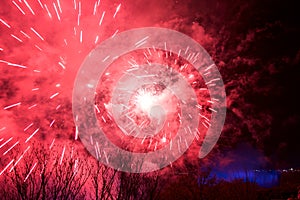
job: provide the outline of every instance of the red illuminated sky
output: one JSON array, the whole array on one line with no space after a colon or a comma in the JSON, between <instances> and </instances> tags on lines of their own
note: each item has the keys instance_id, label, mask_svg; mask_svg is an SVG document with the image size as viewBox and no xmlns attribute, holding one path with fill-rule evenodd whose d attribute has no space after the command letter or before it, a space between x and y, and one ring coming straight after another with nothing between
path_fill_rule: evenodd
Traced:
<instances>
[{"instance_id":1,"label":"red illuminated sky","mask_svg":"<svg viewBox=\"0 0 300 200\"><path fill-rule=\"evenodd\" d=\"M74 140L75 126L73 122L71 98L76 73L84 59L97 44L116 33L133 28L153 26L173 29L188 35L201 44L212 57L219 69L224 81L227 95L227 116L222 134L216 147L209 156L221 166L229 166L233 164L238 166L251 165L255 167L300 167L299 153L299 125L300 119L298 89L300 53L300 39L299 17L293 2L285 3L277 1L199 1L195 0L179 1L155 0L151 1L137 0L124 1L92 0L81 1L63 0L41 0L42 6L37 0L17 1L2 0L0 4L0 145L12 138L6 146L0 149L1 154L18 141L25 149L28 145L26 139L51 143L55 137L56 142L63 143ZM18 10L17 5L23 10ZM246 154L250 159L245 159Z\"/></svg>"}]
</instances>

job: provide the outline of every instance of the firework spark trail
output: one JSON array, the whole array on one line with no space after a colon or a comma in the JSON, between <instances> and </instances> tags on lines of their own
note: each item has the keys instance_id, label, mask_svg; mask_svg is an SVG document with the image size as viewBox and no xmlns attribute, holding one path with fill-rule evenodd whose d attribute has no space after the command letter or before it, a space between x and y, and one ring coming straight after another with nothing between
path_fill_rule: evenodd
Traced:
<instances>
[{"instance_id":1,"label":"firework spark trail","mask_svg":"<svg viewBox=\"0 0 300 200\"><path fill-rule=\"evenodd\" d=\"M95 39L95 42L93 43L97 44L99 38L98 34Z\"/></svg>"},{"instance_id":2,"label":"firework spark trail","mask_svg":"<svg viewBox=\"0 0 300 200\"><path fill-rule=\"evenodd\" d=\"M29 110L37 106L37 104L35 104L29 107L28 108Z\"/></svg>"},{"instance_id":3,"label":"firework spark trail","mask_svg":"<svg viewBox=\"0 0 300 200\"><path fill-rule=\"evenodd\" d=\"M6 27L11 28L11 27L7 22L0 18L0 22L6 26Z\"/></svg>"},{"instance_id":4,"label":"firework spark trail","mask_svg":"<svg viewBox=\"0 0 300 200\"><path fill-rule=\"evenodd\" d=\"M52 19L52 15L49 10L46 4L44 4L46 10L50 19Z\"/></svg>"},{"instance_id":5,"label":"firework spark trail","mask_svg":"<svg viewBox=\"0 0 300 200\"><path fill-rule=\"evenodd\" d=\"M31 39L31 37L27 34L21 30L20 33L22 33L26 38Z\"/></svg>"},{"instance_id":6,"label":"firework spark trail","mask_svg":"<svg viewBox=\"0 0 300 200\"><path fill-rule=\"evenodd\" d=\"M26 182L26 181L29 177L30 175L33 171L37 164L37 162L36 162L31 169L26 177L25 176L24 182Z\"/></svg>"},{"instance_id":7,"label":"firework spark trail","mask_svg":"<svg viewBox=\"0 0 300 200\"><path fill-rule=\"evenodd\" d=\"M17 165L23 157L25 154L30 148L30 146L28 146L24 151L17 161L16 161L12 167L9 172L11 172L14 168L14 167L18 166Z\"/></svg>"},{"instance_id":8,"label":"firework spark trail","mask_svg":"<svg viewBox=\"0 0 300 200\"><path fill-rule=\"evenodd\" d=\"M16 143L11 146L8 150L3 153L3 157L5 155L18 144L19 144L19 141L16 142Z\"/></svg>"},{"instance_id":9,"label":"firework spark trail","mask_svg":"<svg viewBox=\"0 0 300 200\"><path fill-rule=\"evenodd\" d=\"M1 145L0 144L0 149L8 143L14 138L12 137L10 138L5 142Z\"/></svg>"},{"instance_id":10,"label":"firework spark trail","mask_svg":"<svg viewBox=\"0 0 300 200\"><path fill-rule=\"evenodd\" d=\"M33 88L32 91L36 91L40 89L38 88Z\"/></svg>"},{"instance_id":11,"label":"firework spark trail","mask_svg":"<svg viewBox=\"0 0 300 200\"><path fill-rule=\"evenodd\" d=\"M31 7L27 2L26 0L23 0L25 4L33 15L35 15L35 14Z\"/></svg>"},{"instance_id":12,"label":"firework spark trail","mask_svg":"<svg viewBox=\"0 0 300 200\"><path fill-rule=\"evenodd\" d=\"M66 67L65 66L62 62L58 62L58 63L65 71Z\"/></svg>"},{"instance_id":13,"label":"firework spark trail","mask_svg":"<svg viewBox=\"0 0 300 200\"><path fill-rule=\"evenodd\" d=\"M66 147L64 146L60 160L60 166L62 164L65 152Z\"/></svg>"},{"instance_id":14,"label":"firework spark trail","mask_svg":"<svg viewBox=\"0 0 300 200\"><path fill-rule=\"evenodd\" d=\"M76 125L75 130L75 140L79 139L78 138L78 127Z\"/></svg>"},{"instance_id":15,"label":"firework spark trail","mask_svg":"<svg viewBox=\"0 0 300 200\"><path fill-rule=\"evenodd\" d=\"M115 14L114 12L113 18L115 18L121 7L121 5L120 3L116 9Z\"/></svg>"},{"instance_id":16,"label":"firework spark trail","mask_svg":"<svg viewBox=\"0 0 300 200\"><path fill-rule=\"evenodd\" d=\"M12 63L4 60L0 60L0 63L4 63L8 65L9 66L11 66L21 68L26 69L27 67L23 65Z\"/></svg>"},{"instance_id":17,"label":"firework spark trail","mask_svg":"<svg viewBox=\"0 0 300 200\"><path fill-rule=\"evenodd\" d=\"M42 5L41 0L38 0L38 2L41 8L44 9L43 4Z\"/></svg>"},{"instance_id":18,"label":"firework spark trail","mask_svg":"<svg viewBox=\"0 0 300 200\"><path fill-rule=\"evenodd\" d=\"M52 99L60 94L59 93L59 92L56 93L50 96L50 99Z\"/></svg>"},{"instance_id":19,"label":"firework spark trail","mask_svg":"<svg viewBox=\"0 0 300 200\"><path fill-rule=\"evenodd\" d=\"M118 32L120 30L116 30L115 33L110 37L113 38L114 38Z\"/></svg>"},{"instance_id":20,"label":"firework spark trail","mask_svg":"<svg viewBox=\"0 0 300 200\"><path fill-rule=\"evenodd\" d=\"M62 8L60 2L60 0L57 0L57 3L60 13L62 13Z\"/></svg>"},{"instance_id":21,"label":"firework spark trail","mask_svg":"<svg viewBox=\"0 0 300 200\"><path fill-rule=\"evenodd\" d=\"M23 15L25 15L25 13L15 1L12 1L12 2Z\"/></svg>"},{"instance_id":22,"label":"firework spark trail","mask_svg":"<svg viewBox=\"0 0 300 200\"><path fill-rule=\"evenodd\" d=\"M14 162L14 159L12 159L6 167L0 172L0 176L4 173L9 166Z\"/></svg>"},{"instance_id":23,"label":"firework spark trail","mask_svg":"<svg viewBox=\"0 0 300 200\"><path fill-rule=\"evenodd\" d=\"M51 143L49 147L50 151L51 150L55 142L55 138L54 138Z\"/></svg>"},{"instance_id":24,"label":"firework spark trail","mask_svg":"<svg viewBox=\"0 0 300 200\"><path fill-rule=\"evenodd\" d=\"M17 106L21 105L21 102L16 103L5 107L4 106L4 110L6 110Z\"/></svg>"},{"instance_id":25,"label":"firework spark trail","mask_svg":"<svg viewBox=\"0 0 300 200\"><path fill-rule=\"evenodd\" d=\"M57 8L55 3L53 1L53 6L57 16L58 20L61 21L61 19Z\"/></svg>"},{"instance_id":26,"label":"firework spark trail","mask_svg":"<svg viewBox=\"0 0 300 200\"><path fill-rule=\"evenodd\" d=\"M104 19L105 13L107 12L103 11L102 15L99 22L99 26L101 26Z\"/></svg>"},{"instance_id":27,"label":"firework spark trail","mask_svg":"<svg viewBox=\"0 0 300 200\"><path fill-rule=\"evenodd\" d=\"M38 45L34 45L39 51L43 51Z\"/></svg>"},{"instance_id":28,"label":"firework spark trail","mask_svg":"<svg viewBox=\"0 0 300 200\"><path fill-rule=\"evenodd\" d=\"M96 15L97 9L97 0L94 5L93 14L94 15Z\"/></svg>"},{"instance_id":29,"label":"firework spark trail","mask_svg":"<svg viewBox=\"0 0 300 200\"><path fill-rule=\"evenodd\" d=\"M83 33L81 29L80 34L80 43L84 42L83 41Z\"/></svg>"},{"instance_id":30,"label":"firework spark trail","mask_svg":"<svg viewBox=\"0 0 300 200\"><path fill-rule=\"evenodd\" d=\"M97 148L94 144L95 152L97 159L99 159L99 153Z\"/></svg>"},{"instance_id":31,"label":"firework spark trail","mask_svg":"<svg viewBox=\"0 0 300 200\"><path fill-rule=\"evenodd\" d=\"M32 27L29 29L31 29L33 33L34 33L43 41L45 41L43 37Z\"/></svg>"},{"instance_id":32,"label":"firework spark trail","mask_svg":"<svg viewBox=\"0 0 300 200\"><path fill-rule=\"evenodd\" d=\"M12 34L10 34L11 36L12 37L18 41L22 43L23 41L19 38L16 36Z\"/></svg>"},{"instance_id":33,"label":"firework spark trail","mask_svg":"<svg viewBox=\"0 0 300 200\"><path fill-rule=\"evenodd\" d=\"M55 118L54 121L53 119L49 126L52 127L55 122Z\"/></svg>"},{"instance_id":34,"label":"firework spark trail","mask_svg":"<svg viewBox=\"0 0 300 200\"><path fill-rule=\"evenodd\" d=\"M81 12L81 1L79 1L78 4L78 11L77 22L77 26L80 26L80 22Z\"/></svg>"},{"instance_id":35,"label":"firework spark trail","mask_svg":"<svg viewBox=\"0 0 300 200\"><path fill-rule=\"evenodd\" d=\"M37 128L25 141L26 144L39 130L39 128Z\"/></svg>"},{"instance_id":36,"label":"firework spark trail","mask_svg":"<svg viewBox=\"0 0 300 200\"><path fill-rule=\"evenodd\" d=\"M144 38L135 43L135 47L137 48L145 44L146 42L147 44L147 39L150 37L148 36Z\"/></svg>"}]
</instances>

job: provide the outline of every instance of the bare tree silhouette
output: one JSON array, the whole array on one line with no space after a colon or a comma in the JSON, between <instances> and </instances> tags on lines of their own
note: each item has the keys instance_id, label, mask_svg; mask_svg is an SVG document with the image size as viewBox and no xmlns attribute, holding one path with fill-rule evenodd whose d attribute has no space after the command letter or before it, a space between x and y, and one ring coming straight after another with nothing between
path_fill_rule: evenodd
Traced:
<instances>
[{"instance_id":1,"label":"bare tree silhouette","mask_svg":"<svg viewBox=\"0 0 300 200\"><path fill-rule=\"evenodd\" d=\"M92 174L91 179L93 187L94 197L95 200L101 200L114 199L113 194L113 186L116 186L116 177L117 171L104 165L99 163L100 162L95 162L92 166Z\"/></svg>"},{"instance_id":2,"label":"bare tree silhouette","mask_svg":"<svg viewBox=\"0 0 300 200\"><path fill-rule=\"evenodd\" d=\"M89 158L85 152L80 152L80 155L72 145L56 146L51 148L40 145L32 145L26 154L22 154L22 150L14 154L7 160L14 159L12 163L1 176L0 183L0 198L6 200L18 199L25 200L64 200L85 199L108 200L123 200L142 199L149 200L156 199L160 191L160 177L158 172L148 173L149 174L129 173L121 172L104 165L93 158Z\"/></svg>"},{"instance_id":3,"label":"bare tree silhouette","mask_svg":"<svg viewBox=\"0 0 300 200\"><path fill-rule=\"evenodd\" d=\"M2 188L2 196L5 199L16 199L29 200L40 199L44 200L49 199L82 199L85 195L83 188L89 177L90 177L91 171L90 167L81 159L76 156L76 153L65 150L64 155L59 156L56 152L50 150L41 145L32 145L30 153L23 156L21 155L13 155L14 161L12 167L7 169L7 171L3 174L4 180L1 184Z\"/></svg>"}]
</instances>

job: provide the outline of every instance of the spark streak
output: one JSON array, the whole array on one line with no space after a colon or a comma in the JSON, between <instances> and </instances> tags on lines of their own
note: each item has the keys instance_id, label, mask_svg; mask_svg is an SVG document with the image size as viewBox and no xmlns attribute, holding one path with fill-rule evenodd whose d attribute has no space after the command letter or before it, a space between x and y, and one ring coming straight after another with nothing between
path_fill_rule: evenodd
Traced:
<instances>
[{"instance_id":1,"label":"spark streak","mask_svg":"<svg viewBox=\"0 0 300 200\"><path fill-rule=\"evenodd\" d=\"M78 127L76 125L75 130L75 140L79 139L78 138L78 136L79 130L78 132Z\"/></svg>"},{"instance_id":2,"label":"spark streak","mask_svg":"<svg viewBox=\"0 0 300 200\"><path fill-rule=\"evenodd\" d=\"M217 111L211 108L208 109L216 113Z\"/></svg>"},{"instance_id":3,"label":"spark streak","mask_svg":"<svg viewBox=\"0 0 300 200\"><path fill-rule=\"evenodd\" d=\"M27 143L39 130L39 128L38 128L26 139L25 143Z\"/></svg>"},{"instance_id":4,"label":"spark streak","mask_svg":"<svg viewBox=\"0 0 300 200\"><path fill-rule=\"evenodd\" d=\"M187 54L187 52L188 52L190 47L188 45L185 51L185 54Z\"/></svg>"},{"instance_id":5,"label":"spark streak","mask_svg":"<svg viewBox=\"0 0 300 200\"><path fill-rule=\"evenodd\" d=\"M11 172L14 168L19 162L23 157L28 150L29 150L30 146L28 146L19 158L16 162L12 167L9 172Z\"/></svg>"},{"instance_id":6,"label":"spark streak","mask_svg":"<svg viewBox=\"0 0 300 200\"><path fill-rule=\"evenodd\" d=\"M12 2L18 9L24 16L25 14L25 13L15 1L12 1Z\"/></svg>"},{"instance_id":7,"label":"spark streak","mask_svg":"<svg viewBox=\"0 0 300 200\"><path fill-rule=\"evenodd\" d=\"M31 37L29 35L22 31L20 31L23 35L29 39L31 39Z\"/></svg>"},{"instance_id":8,"label":"spark streak","mask_svg":"<svg viewBox=\"0 0 300 200\"><path fill-rule=\"evenodd\" d=\"M4 110L6 110L13 107L21 105L21 102L16 103L5 107L4 106Z\"/></svg>"},{"instance_id":9,"label":"spark streak","mask_svg":"<svg viewBox=\"0 0 300 200\"><path fill-rule=\"evenodd\" d=\"M25 183L26 181L29 177L32 172L36 166L37 164L37 162L36 162L29 172L25 179L24 180Z\"/></svg>"},{"instance_id":10,"label":"spark streak","mask_svg":"<svg viewBox=\"0 0 300 200\"><path fill-rule=\"evenodd\" d=\"M77 24L79 27L80 23L81 11L81 1L78 2L78 8L79 10L78 15Z\"/></svg>"},{"instance_id":11,"label":"spark streak","mask_svg":"<svg viewBox=\"0 0 300 200\"><path fill-rule=\"evenodd\" d=\"M61 157L60 162L60 166L62 163L65 151L65 146L64 146Z\"/></svg>"},{"instance_id":12,"label":"spark streak","mask_svg":"<svg viewBox=\"0 0 300 200\"><path fill-rule=\"evenodd\" d=\"M14 159L12 159L10 163L0 172L0 177L4 172L14 161Z\"/></svg>"},{"instance_id":13,"label":"spark streak","mask_svg":"<svg viewBox=\"0 0 300 200\"><path fill-rule=\"evenodd\" d=\"M97 105L95 105L95 107L97 111L97 113L100 113L100 111Z\"/></svg>"},{"instance_id":14,"label":"spark streak","mask_svg":"<svg viewBox=\"0 0 300 200\"><path fill-rule=\"evenodd\" d=\"M141 46L146 43L148 38L150 37L148 36L144 38L135 43L136 48Z\"/></svg>"},{"instance_id":15,"label":"spark streak","mask_svg":"<svg viewBox=\"0 0 300 200\"><path fill-rule=\"evenodd\" d=\"M10 34L13 38L22 43L23 41L19 38L16 36L12 34Z\"/></svg>"},{"instance_id":16,"label":"spark streak","mask_svg":"<svg viewBox=\"0 0 300 200\"><path fill-rule=\"evenodd\" d=\"M99 36L97 35L95 39L95 43L94 41L95 44L98 42Z\"/></svg>"},{"instance_id":17,"label":"spark streak","mask_svg":"<svg viewBox=\"0 0 300 200\"><path fill-rule=\"evenodd\" d=\"M50 127L52 127L55 122L55 118L50 124Z\"/></svg>"},{"instance_id":18,"label":"spark streak","mask_svg":"<svg viewBox=\"0 0 300 200\"><path fill-rule=\"evenodd\" d=\"M99 22L99 26L101 26L105 15L105 11L103 11L101 18Z\"/></svg>"},{"instance_id":19,"label":"spark streak","mask_svg":"<svg viewBox=\"0 0 300 200\"><path fill-rule=\"evenodd\" d=\"M34 46L39 50L42 51L42 49L37 45Z\"/></svg>"},{"instance_id":20,"label":"spark streak","mask_svg":"<svg viewBox=\"0 0 300 200\"><path fill-rule=\"evenodd\" d=\"M24 69L27 68L26 66L18 64L7 62L8 65L11 66L22 68ZM0 61L1 63L1 59Z\"/></svg>"},{"instance_id":21,"label":"spark streak","mask_svg":"<svg viewBox=\"0 0 300 200\"><path fill-rule=\"evenodd\" d=\"M97 7L97 2L95 2L94 6L93 15L96 15Z\"/></svg>"},{"instance_id":22,"label":"spark streak","mask_svg":"<svg viewBox=\"0 0 300 200\"><path fill-rule=\"evenodd\" d=\"M116 9L115 14L114 12L113 18L115 18L121 7L121 5L120 3Z\"/></svg>"},{"instance_id":23,"label":"spark streak","mask_svg":"<svg viewBox=\"0 0 300 200\"><path fill-rule=\"evenodd\" d=\"M52 19L52 16L46 4L44 4L46 10L50 19Z\"/></svg>"},{"instance_id":24,"label":"spark streak","mask_svg":"<svg viewBox=\"0 0 300 200\"><path fill-rule=\"evenodd\" d=\"M38 2L42 9L44 9L44 8L40 0L38 0Z\"/></svg>"},{"instance_id":25,"label":"spark streak","mask_svg":"<svg viewBox=\"0 0 300 200\"><path fill-rule=\"evenodd\" d=\"M105 57L102 61L103 62L105 62L110 56L109 55Z\"/></svg>"},{"instance_id":26,"label":"spark streak","mask_svg":"<svg viewBox=\"0 0 300 200\"><path fill-rule=\"evenodd\" d=\"M212 68L215 64L213 64L209 66L203 71L207 71Z\"/></svg>"},{"instance_id":27,"label":"spark streak","mask_svg":"<svg viewBox=\"0 0 300 200\"><path fill-rule=\"evenodd\" d=\"M55 3L53 3L54 9L56 13L58 20L61 21L57 8Z\"/></svg>"},{"instance_id":28,"label":"spark streak","mask_svg":"<svg viewBox=\"0 0 300 200\"><path fill-rule=\"evenodd\" d=\"M63 69L67 69L66 68L62 62L58 62L58 63Z\"/></svg>"},{"instance_id":29,"label":"spark streak","mask_svg":"<svg viewBox=\"0 0 300 200\"><path fill-rule=\"evenodd\" d=\"M83 39L83 33L81 29L80 34L80 43L82 43Z\"/></svg>"},{"instance_id":30,"label":"spark streak","mask_svg":"<svg viewBox=\"0 0 300 200\"><path fill-rule=\"evenodd\" d=\"M55 138L54 138L51 143L49 147L50 151L51 150L54 144L55 140Z\"/></svg>"},{"instance_id":31,"label":"spark streak","mask_svg":"<svg viewBox=\"0 0 300 200\"><path fill-rule=\"evenodd\" d=\"M30 109L31 109L37 106L37 104L35 104L29 107L27 108Z\"/></svg>"},{"instance_id":32,"label":"spark streak","mask_svg":"<svg viewBox=\"0 0 300 200\"><path fill-rule=\"evenodd\" d=\"M13 145L8 149L8 150L3 153L3 157L5 155L19 143L19 141L18 141Z\"/></svg>"},{"instance_id":33,"label":"spark streak","mask_svg":"<svg viewBox=\"0 0 300 200\"><path fill-rule=\"evenodd\" d=\"M62 13L62 10L61 5L59 0L57 0L57 3L60 13Z\"/></svg>"},{"instance_id":34,"label":"spark streak","mask_svg":"<svg viewBox=\"0 0 300 200\"><path fill-rule=\"evenodd\" d=\"M44 39L35 29L31 27L31 29L43 42L44 40Z\"/></svg>"},{"instance_id":35,"label":"spark streak","mask_svg":"<svg viewBox=\"0 0 300 200\"><path fill-rule=\"evenodd\" d=\"M36 91L40 89L38 88L33 88L32 91Z\"/></svg>"},{"instance_id":36,"label":"spark streak","mask_svg":"<svg viewBox=\"0 0 300 200\"><path fill-rule=\"evenodd\" d=\"M35 14L31 7L27 2L26 0L23 0L25 4L31 12L34 16Z\"/></svg>"},{"instance_id":37,"label":"spark streak","mask_svg":"<svg viewBox=\"0 0 300 200\"><path fill-rule=\"evenodd\" d=\"M35 123L33 123L29 124L25 129L24 127L24 131L26 131Z\"/></svg>"},{"instance_id":38,"label":"spark streak","mask_svg":"<svg viewBox=\"0 0 300 200\"><path fill-rule=\"evenodd\" d=\"M60 94L58 92L56 93L51 96L50 95L50 99L52 99L58 95Z\"/></svg>"},{"instance_id":39,"label":"spark streak","mask_svg":"<svg viewBox=\"0 0 300 200\"><path fill-rule=\"evenodd\" d=\"M11 28L11 26L6 22L2 19L0 17L0 22L9 28Z\"/></svg>"},{"instance_id":40,"label":"spark streak","mask_svg":"<svg viewBox=\"0 0 300 200\"><path fill-rule=\"evenodd\" d=\"M115 33L110 37L113 38L114 38L118 32L120 30L116 30Z\"/></svg>"},{"instance_id":41,"label":"spark streak","mask_svg":"<svg viewBox=\"0 0 300 200\"><path fill-rule=\"evenodd\" d=\"M0 149L8 143L14 138L12 137L10 138L4 143L0 146Z\"/></svg>"}]
</instances>

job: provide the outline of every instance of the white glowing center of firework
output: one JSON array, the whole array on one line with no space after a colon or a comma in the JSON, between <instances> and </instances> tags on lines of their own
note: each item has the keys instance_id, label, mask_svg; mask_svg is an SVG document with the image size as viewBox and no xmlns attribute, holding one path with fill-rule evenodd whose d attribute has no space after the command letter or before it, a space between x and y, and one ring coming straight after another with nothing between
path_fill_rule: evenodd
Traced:
<instances>
[{"instance_id":1,"label":"white glowing center of firework","mask_svg":"<svg viewBox=\"0 0 300 200\"><path fill-rule=\"evenodd\" d=\"M136 103L137 107L148 114L152 113L151 112L152 107L153 107L158 104L158 96L155 96L143 90L140 90L136 97Z\"/></svg>"}]
</instances>

